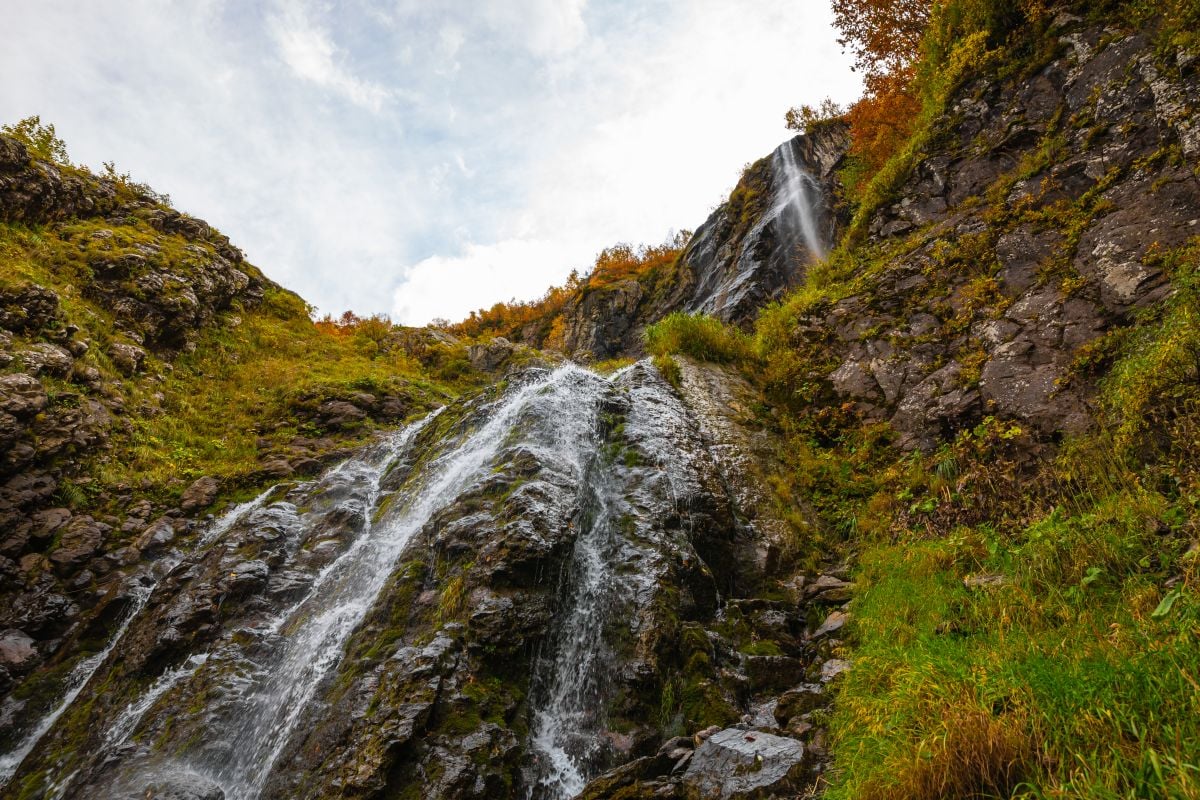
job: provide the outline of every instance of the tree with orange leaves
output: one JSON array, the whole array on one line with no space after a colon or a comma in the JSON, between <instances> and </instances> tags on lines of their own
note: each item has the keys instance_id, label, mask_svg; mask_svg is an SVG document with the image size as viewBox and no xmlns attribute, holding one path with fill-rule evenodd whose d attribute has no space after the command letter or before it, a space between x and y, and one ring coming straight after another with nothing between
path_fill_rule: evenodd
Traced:
<instances>
[{"instance_id":1,"label":"tree with orange leaves","mask_svg":"<svg viewBox=\"0 0 1200 800\"><path fill-rule=\"evenodd\" d=\"M838 43L852 52L855 58L855 69L862 72L868 92L888 88L877 85L879 80L911 69L920 52L922 38L929 23L932 9L932 0L833 0L834 24L841 34Z\"/></svg>"},{"instance_id":2,"label":"tree with orange leaves","mask_svg":"<svg viewBox=\"0 0 1200 800\"><path fill-rule=\"evenodd\" d=\"M853 52L856 69L864 75L864 96L850 108L847 117L850 124L851 140L850 154L856 163L850 189L859 191L912 134L913 126L921 105L913 90L914 66L920 54L922 38L929 23L933 5L931 0L833 0L834 23L840 33L839 44Z\"/></svg>"}]
</instances>

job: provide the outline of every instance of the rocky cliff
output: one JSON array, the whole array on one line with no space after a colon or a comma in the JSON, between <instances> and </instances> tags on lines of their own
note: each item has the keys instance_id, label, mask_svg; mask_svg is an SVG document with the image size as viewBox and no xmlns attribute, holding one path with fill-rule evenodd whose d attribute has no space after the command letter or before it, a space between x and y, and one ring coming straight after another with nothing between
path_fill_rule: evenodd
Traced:
<instances>
[{"instance_id":1,"label":"rocky cliff","mask_svg":"<svg viewBox=\"0 0 1200 800\"><path fill-rule=\"evenodd\" d=\"M962 86L912 173L894 188L894 199L871 216L868 235L842 296L804 314L792 335L838 364L827 376L833 391L854 402L869 417L889 420L907 444L928 448L990 414L1018 420L1048 436L1077 432L1093 424L1098 359L1087 359L1173 290L1163 256L1191 241L1200 225L1200 188L1195 171L1200 149L1189 99L1200 89L1200 80L1185 54L1162 64L1146 33L1117 33L1064 15L1053 29L1054 54L1005 81L980 76Z\"/></svg>"},{"instance_id":2,"label":"rocky cliff","mask_svg":"<svg viewBox=\"0 0 1200 800\"><path fill-rule=\"evenodd\" d=\"M0 486L0 734L0 749L8 750L63 686L62 681L122 619L129 606L130 581L143 562L193 536L213 502L264 483L319 470L380 423L395 423L426 403L431 383L414 390L409 380L414 356L437 369L461 349L461 374L470 373L464 349L432 342L421 332L392 332L378 341L318 334L302 301L268 280L209 224L174 210L152 191L117 174L99 175L38 154L18 138L0 134ZM318 357L323 364L316 379L279 385L280 366L310 363Z\"/></svg>"}]
</instances>

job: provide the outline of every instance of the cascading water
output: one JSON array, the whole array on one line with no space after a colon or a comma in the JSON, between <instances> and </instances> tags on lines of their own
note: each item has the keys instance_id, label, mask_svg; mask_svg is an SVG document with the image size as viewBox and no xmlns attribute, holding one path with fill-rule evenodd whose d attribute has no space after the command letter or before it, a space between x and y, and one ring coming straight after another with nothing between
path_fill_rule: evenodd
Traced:
<instances>
[{"instance_id":1,"label":"cascading water","mask_svg":"<svg viewBox=\"0 0 1200 800\"><path fill-rule=\"evenodd\" d=\"M580 485L595 423L596 408L606 380L572 364L518 383L482 414L484 421L427 461L393 498L379 488L387 471L407 456L426 420L408 428L391 441L328 472L308 496L320 496L323 485L338 486L354 500L338 514L359 521L353 540L313 578L302 597L280 612L237 631L206 653L196 653L179 666L165 671L112 719L91 770L103 777L90 779L120 796L138 794L164 775L193 775L219 786L227 800L248 800L262 796L276 764L325 679L340 661L348 639L376 601L412 536L463 493L490 476L498 453L519 439L520 419L531 416L540 423L524 444L542 463L556 463L572 483ZM216 694L223 698L204 721L205 734L177 756L166 756L133 744L149 710L195 683L224 685ZM287 502L255 509L240 525L286 529L287 558L294 558L308 535L308 515ZM58 793L70 797L89 796L87 786L70 787L70 776L59 779ZM221 549L218 538L234 524L222 521L204 541Z\"/></svg>"},{"instance_id":2,"label":"cascading water","mask_svg":"<svg viewBox=\"0 0 1200 800\"><path fill-rule=\"evenodd\" d=\"M548 800L573 797L585 787L588 767L603 751L599 736L603 723L603 700L606 695L606 649L604 625L617 601L619 587L610 561L617 546L617 488L609 475L595 465L588 473L586 492L567 585L571 588L565 618L561 621L557 653L546 671L550 681L545 700L534 716L532 740L537 778L530 795Z\"/></svg>"},{"instance_id":3,"label":"cascading water","mask_svg":"<svg viewBox=\"0 0 1200 800\"><path fill-rule=\"evenodd\" d=\"M790 238L799 238L816 259L824 259L827 254L827 246L822 228L823 193L820 186L808 171L799 163L794 142L788 142L776 149L772 157L772 165L777 184L774 207L764 219L778 219Z\"/></svg>"},{"instance_id":4,"label":"cascading water","mask_svg":"<svg viewBox=\"0 0 1200 800\"><path fill-rule=\"evenodd\" d=\"M92 678L108 660L121 641L129 627L143 609L157 586L159 578L168 573L180 562L182 556L177 554L156 565L154 572L131 584L131 603L120 624L104 649L80 662L69 674L62 688L63 696L59 701L10 752L0 755L0 788L6 784L28 755L73 703ZM212 524L199 540L200 547L210 544L239 519L260 505L269 494L269 490L249 502L237 505Z\"/></svg>"},{"instance_id":5,"label":"cascading water","mask_svg":"<svg viewBox=\"0 0 1200 800\"><path fill-rule=\"evenodd\" d=\"M513 459L536 464L542 493L555 487L551 506L534 504L528 512L550 521L567 546L557 611L531 677L528 755L522 778L528 796L541 800L571 798L596 774L626 756L607 718L627 649L674 553L687 549L686 536L663 522L696 487L689 485L692 456L672 444L686 437L685 413L677 399L649 365L640 364L607 378L573 365L524 374L489 403L477 401L424 437L434 414L279 498L281 490L235 510L211 526L194 561L165 563L170 576L128 635L154 641L193 612L197 603L240 597L215 633L181 649L167 663L120 677L130 687L115 696L87 751L65 762L39 761L45 797L153 797L165 786L193 785L228 800L287 796L298 747L340 669L352 635L361 628L416 540L433 541L444 511L461 502L466 509ZM117 635L38 734L53 741L57 722L95 673L98 679L132 621L139 619L139 606L132 608ZM264 573L251 595L228 594L240 571Z\"/></svg>"},{"instance_id":6,"label":"cascading water","mask_svg":"<svg viewBox=\"0 0 1200 800\"><path fill-rule=\"evenodd\" d=\"M687 417L678 400L660 379L627 384L622 377L643 365L618 372L609 380L607 402L619 400L623 409L618 431L597 431L591 439L577 523L578 531L565 581L567 591L555 632L552 655L542 660L537 678L542 686L530 729L534 779L527 795L534 800L564 800L580 793L590 778L604 769L611 737L605 711L614 694L613 677L621 665L610 640L637 634L639 612L649 604L663 569L663 548L669 545L670 536L658 529L663 511L677 509L682 498L696 488L689 474L689 454L674 445L686 434L681 423Z\"/></svg>"}]
</instances>

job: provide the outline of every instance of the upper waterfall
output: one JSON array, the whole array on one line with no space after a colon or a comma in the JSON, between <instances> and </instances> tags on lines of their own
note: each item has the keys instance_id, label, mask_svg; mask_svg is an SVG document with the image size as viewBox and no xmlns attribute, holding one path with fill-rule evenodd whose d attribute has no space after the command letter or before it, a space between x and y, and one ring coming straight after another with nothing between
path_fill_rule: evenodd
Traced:
<instances>
[{"instance_id":1,"label":"upper waterfall","mask_svg":"<svg viewBox=\"0 0 1200 800\"><path fill-rule=\"evenodd\" d=\"M797 145L793 140L778 147L772 155L772 164L776 181L775 204L769 216L779 220L785 232L783 239L800 240L814 259L825 259L829 247L828 232L824 230L825 203L821 188L808 169L803 166L797 156Z\"/></svg>"}]
</instances>

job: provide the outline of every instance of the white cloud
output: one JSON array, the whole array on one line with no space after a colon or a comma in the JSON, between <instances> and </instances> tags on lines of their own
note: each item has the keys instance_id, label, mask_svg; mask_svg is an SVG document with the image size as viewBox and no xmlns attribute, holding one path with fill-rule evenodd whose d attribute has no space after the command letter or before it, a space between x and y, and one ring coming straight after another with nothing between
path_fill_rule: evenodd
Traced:
<instances>
[{"instance_id":1,"label":"white cloud","mask_svg":"<svg viewBox=\"0 0 1200 800\"><path fill-rule=\"evenodd\" d=\"M247 3L146 0L7 0L5 48L0 48L0 122L36 113L57 125L75 159L96 166L107 159L173 197L179 206L224 230L266 273L326 311L395 312L407 322L456 317L503 299L534 297L616 241L658 242L673 228L695 228L731 187L743 163L764 155L787 136L781 118L787 106L831 96L851 100L858 86L835 42L826 5L769 0L737 5L715 0L454 0L436 4L415 0L284 0L266 8Z\"/></svg>"},{"instance_id":2,"label":"white cloud","mask_svg":"<svg viewBox=\"0 0 1200 800\"><path fill-rule=\"evenodd\" d=\"M271 30L284 61L297 76L341 95L355 104L377 113L390 94L386 88L358 78L343 66L337 49L326 32L312 24L302 6L295 3L287 3L271 21Z\"/></svg>"},{"instance_id":3,"label":"white cloud","mask_svg":"<svg viewBox=\"0 0 1200 800\"><path fill-rule=\"evenodd\" d=\"M519 42L533 54L543 56L562 55L578 47L583 41L588 30L583 17L588 0L486 0L482 14L493 28Z\"/></svg>"},{"instance_id":4,"label":"white cloud","mask_svg":"<svg viewBox=\"0 0 1200 800\"><path fill-rule=\"evenodd\" d=\"M489 307L499 301L532 299L541 295L559 276L560 265L574 260L577 266L584 266L591 260L580 253L577 244L535 239L509 239L488 245L468 244L460 255L429 257L401 271L406 276L394 292L392 314L395 321L405 324L421 325L438 318L455 320L464 317L469 311Z\"/></svg>"}]
</instances>

